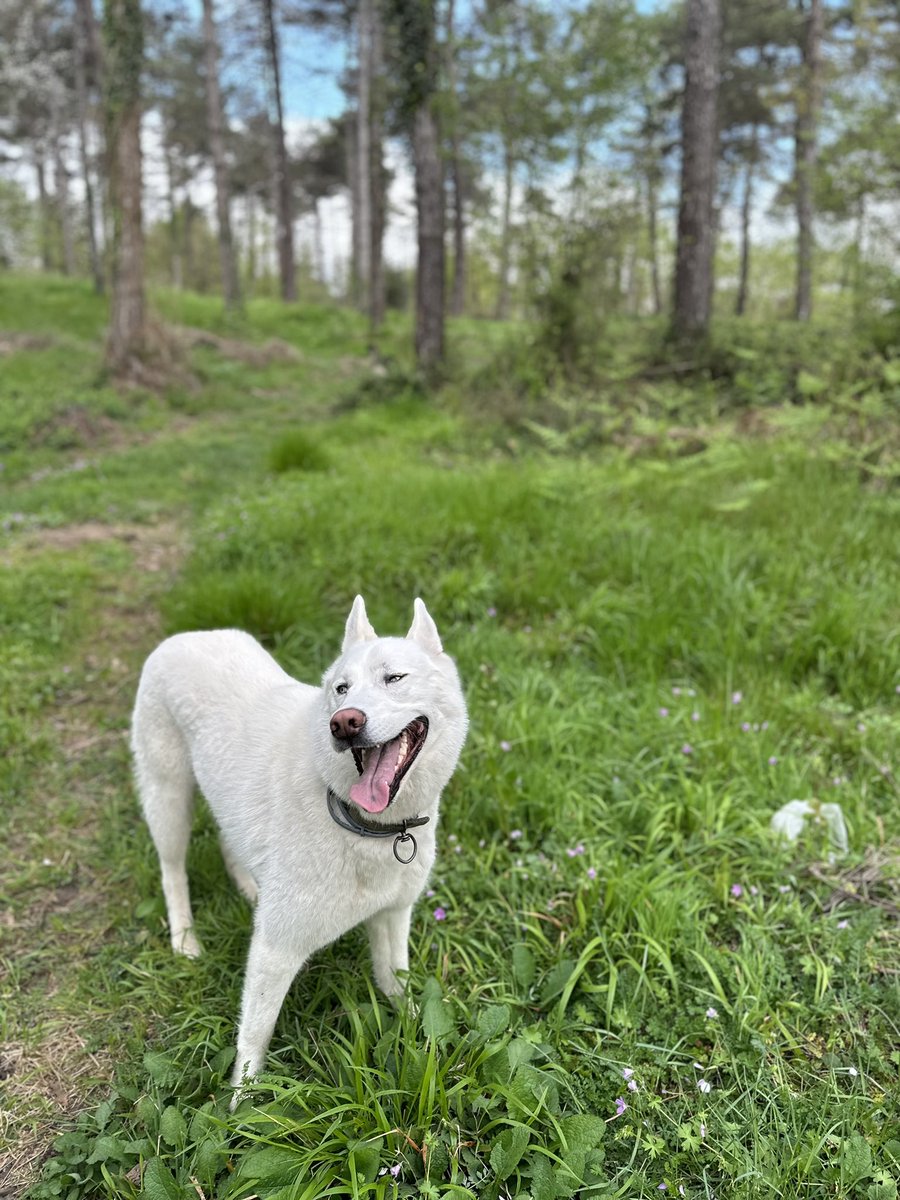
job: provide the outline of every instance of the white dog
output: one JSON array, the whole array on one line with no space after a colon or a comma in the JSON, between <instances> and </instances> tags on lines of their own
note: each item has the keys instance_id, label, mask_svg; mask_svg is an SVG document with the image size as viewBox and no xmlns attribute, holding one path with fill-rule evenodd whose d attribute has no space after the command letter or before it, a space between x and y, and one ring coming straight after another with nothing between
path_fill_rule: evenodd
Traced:
<instances>
[{"instance_id":1,"label":"white dog","mask_svg":"<svg viewBox=\"0 0 900 1200\"><path fill-rule=\"evenodd\" d=\"M311 954L361 922L367 923L376 982L392 998L402 992L412 905L422 892L434 860L439 798L455 767L466 736L466 708L455 665L443 651L437 627L420 599L415 600L413 623L406 638L376 638L361 597L357 596L347 621L342 652L317 688L296 681L248 634L234 630L178 634L162 643L149 657L142 672L133 719L132 746L142 807L159 856L173 950L194 958L201 950L194 930L185 864L196 782L219 825L224 860L239 889L257 906L245 977L233 1085L261 1071L276 1019L294 975Z\"/></svg>"}]
</instances>

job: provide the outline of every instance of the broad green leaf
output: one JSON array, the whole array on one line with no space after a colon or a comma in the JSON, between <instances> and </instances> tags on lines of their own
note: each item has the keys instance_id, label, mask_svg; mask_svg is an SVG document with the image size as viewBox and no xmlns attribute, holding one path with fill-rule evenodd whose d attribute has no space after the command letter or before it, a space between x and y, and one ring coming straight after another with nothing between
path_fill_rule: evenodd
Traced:
<instances>
[{"instance_id":1,"label":"broad green leaf","mask_svg":"<svg viewBox=\"0 0 900 1200\"><path fill-rule=\"evenodd\" d=\"M570 959L564 959L553 967L545 978L541 994L541 1005L545 1007L552 1000L561 994L575 967L575 962Z\"/></svg>"},{"instance_id":2,"label":"broad green leaf","mask_svg":"<svg viewBox=\"0 0 900 1200\"><path fill-rule=\"evenodd\" d=\"M531 1182L530 1191L532 1200L556 1200L557 1194L553 1168L549 1160L543 1154L533 1154L529 1160L528 1168Z\"/></svg>"},{"instance_id":3,"label":"broad green leaf","mask_svg":"<svg viewBox=\"0 0 900 1200\"><path fill-rule=\"evenodd\" d=\"M146 1165L143 1176L143 1184L141 1194L149 1200L184 1200L189 1194L186 1188L179 1185L169 1169L160 1158L153 1158Z\"/></svg>"},{"instance_id":4,"label":"broad green leaf","mask_svg":"<svg viewBox=\"0 0 900 1200\"><path fill-rule=\"evenodd\" d=\"M492 1005L479 1011L476 1024L476 1032L480 1039L487 1041L497 1037L508 1029L510 1021L510 1010L508 1005Z\"/></svg>"},{"instance_id":5,"label":"broad green leaf","mask_svg":"<svg viewBox=\"0 0 900 1200\"><path fill-rule=\"evenodd\" d=\"M91 1153L86 1162L90 1164L111 1160L120 1161L127 1156L129 1147L127 1141L113 1134L103 1134L93 1140Z\"/></svg>"},{"instance_id":6,"label":"broad green leaf","mask_svg":"<svg viewBox=\"0 0 900 1200\"><path fill-rule=\"evenodd\" d=\"M438 1039L450 1033L453 1028L453 1022L448 1007L443 999L442 993L439 981L432 976L426 981L422 994L423 999L421 1017L423 1032L428 1039Z\"/></svg>"},{"instance_id":7,"label":"broad green leaf","mask_svg":"<svg viewBox=\"0 0 900 1200\"><path fill-rule=\"evenodd\" d=\"M862 1135L855 1134L841 1143L840 1158L842 1172L844 1179L850 1182L856 1182L872 1174L872 1154L868 1143Z\"/></svg>"},{"instance_id":8,"label":"broad green leaf","mask_svg":"<svg viewBox=\"0 0 900 1200\"><path fill-rule=\"evenodd\" d=\"M513 974L516 981L523 989L529 988L533 983L535 976L535 961L533 953L528 946L521 943L512 946L512 960Z\"/></svg>"},{"instance_id":9,"label":"broad green leaf","mask_svg":"<svg viewBox=\"0 0 900 1200\"><path fill-rule=\"evenodd\" d=\"M530 1139L530 1132L528 1128L523 1126L516 1126L505 1130L493 1144L490 1157L491 1165L499 1180L504 1180L512 1174L527 1149Z\"/></svg>"},{"instance_id":10,"label":"broad green leaf","mask_svg":"<svg viewBox=\"0 0 900 1200\"><path fill-rule=\"evenodd\" d=\"M296 1151L284 1147L272 1146L250 1152L242 1158L238 1170L241 1179L252 1180L256 1183L272 1186L277 1185L284 1185L294 1182L302 1168L302 1160Z\"/></svg>"},{"instance_id":11,"label":"broad green leaf","mask_svg":"<svg viewBox=\"0 0 900 1200\"><path fill-rule=\"evenodd\" d=\"M560 1120L560 1129L567 1145L571 1148L587 1151L593 1149L603 1141L606 1133L606 1124L604 1120L594 1115L586 1114L565 1117Z\"/></svg>"},{"instance_id":12,"label":"broad green leaf","mask_svg":"<svg viewBox=\"0 0 900 1200\"><path fill-rule=\"evenodd\" d=\"M154 1082L162 1086L172 1083L177 1076L177 1068L170 1056L158 1051L149 1051L144 1054L143 1063L146 1070Z\"/></svg>"},{"instance_id":13,"label":"broad green leaf","mask_svg":"<svg viewBox=\"0 0 900 1200\"><path fill-rule=\"evenodd\" d=\"M183 1147L187 1136L187 1125L184 1117L177 1107L171 1105L166 1107L160 1117L159 1130L162 1140L172 1147L179 1148Z\"/></svg>"}]
</instances>

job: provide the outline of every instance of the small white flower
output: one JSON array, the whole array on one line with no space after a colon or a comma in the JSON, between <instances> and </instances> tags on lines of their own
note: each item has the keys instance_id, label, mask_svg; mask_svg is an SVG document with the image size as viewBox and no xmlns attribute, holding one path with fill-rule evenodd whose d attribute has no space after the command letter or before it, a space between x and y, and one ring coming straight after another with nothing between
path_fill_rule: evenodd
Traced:
<instances>
[{"instance_id":1,"label":"small white flower","mask_svg":"<svg viewBox=\"0 0 900 1200\"><path fill-rule=\"evenodd\" d=\"M704 1094L710 1093L712 1089L712 1084L706 1080L701 1078L698 1082L698 1089Z\"/></svg>"},{"instance_id":2,"label":"small white flower","mask_svg":"<svg viewBox=\"0 0 900 1200\"><path fill-rule=\"evenodd\" d=\"M848 1068L848 1073L853 1077L857 1077L859 1073L855 1067Z\"/></svg>"}]
</instances>

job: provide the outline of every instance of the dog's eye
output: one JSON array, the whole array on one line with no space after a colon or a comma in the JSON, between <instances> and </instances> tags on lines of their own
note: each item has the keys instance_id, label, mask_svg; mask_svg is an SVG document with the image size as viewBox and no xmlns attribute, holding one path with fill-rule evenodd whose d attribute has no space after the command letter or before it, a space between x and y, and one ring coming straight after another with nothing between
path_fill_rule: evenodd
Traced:
<instances>
[{"instance_id":1,"label":"dog's eye","mask_svg":"<svg viewBox=\"0 0 900 1200\"><path fill-rule=\"evenodd\" d=\"M346 694L349 689L349 685L344 682L335 685L334 689L337 694L342 696Z\"/></svg>"},{"instance_id":2,"label":"dog's eye","mask_svg":"<svg viewBox=\"0 0 900 1200\"><path fill-rule=\"evenodd\" d=\"M406 674L391 674L385 676L385 684L393 684L398 682L402 680L406 677Z\"/></svg>"}]
</instances>

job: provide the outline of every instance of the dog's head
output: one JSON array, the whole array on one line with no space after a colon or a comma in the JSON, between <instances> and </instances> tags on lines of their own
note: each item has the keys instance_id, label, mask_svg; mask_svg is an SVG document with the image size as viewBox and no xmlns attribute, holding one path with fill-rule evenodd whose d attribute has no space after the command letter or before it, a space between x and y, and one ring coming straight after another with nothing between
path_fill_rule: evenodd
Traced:
<instances>
[{"instance_id":1,"label":"dog's head","mask_svg":"<svg viewBox=\"0 0 900 1200\"><path fill-rule=\"evenodd\" d=\"M405 815L434 804L453 771L465 739L467 724L465 704L455 665L444 652L437 628L421 599L415 599L413 621L406 638L378 638L368 619L363 598L357 595L347 621L341 655L324 675L316 738L327 783L338 795L374 815L383 812L396 801Z\"/></svg>"}]
</instances>

